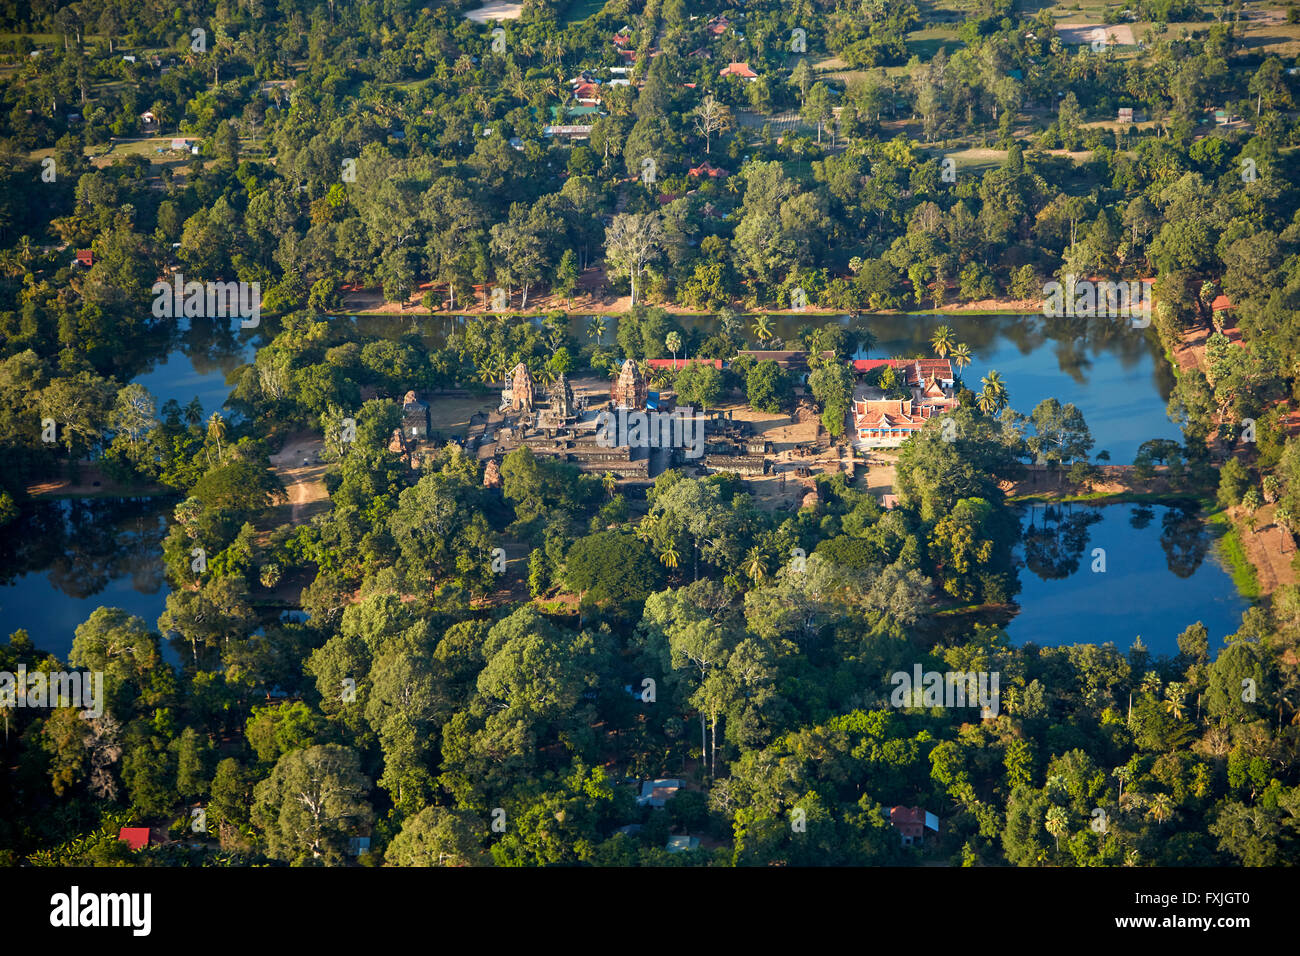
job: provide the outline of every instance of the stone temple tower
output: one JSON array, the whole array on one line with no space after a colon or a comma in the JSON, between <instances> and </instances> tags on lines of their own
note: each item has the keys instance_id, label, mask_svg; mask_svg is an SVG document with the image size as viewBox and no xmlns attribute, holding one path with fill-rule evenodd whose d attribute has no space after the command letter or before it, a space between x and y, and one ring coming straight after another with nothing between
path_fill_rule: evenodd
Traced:
<instances>
[{"instance_id":1,"label":"stone temple tower","mask_svg":"<svg viewBox=\"0 0 1300 956\"><path fill-rule=\"evenodd\" d=\"M515 412L531 413L534 408L535 397L533 380L525 364L521 362L513 369L511 385L511 410Z\"/></svg>"},{"instance_id":2,"label":"stone temple tower","mask_svg":"<svg viewBox=\"0 0 1300 956\"><path fill-rule=\"evenodd\" d=\"M648 387L635 361L629 359L624 362L618 378L612 390L611 396L616 407L625 407L631 409L645 409L648 398Z\"/></svg>"}]
</instances>

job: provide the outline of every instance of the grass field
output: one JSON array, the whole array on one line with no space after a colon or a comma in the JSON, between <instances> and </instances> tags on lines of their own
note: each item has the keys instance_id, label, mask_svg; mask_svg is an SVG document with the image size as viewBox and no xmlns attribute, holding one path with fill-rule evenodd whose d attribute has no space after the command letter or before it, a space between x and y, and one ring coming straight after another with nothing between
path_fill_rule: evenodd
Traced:
<instances>
[{"instance_id":1,"label":"grass field","mask_svg":"<svg viewBox=\"0 0 1300 956\"><path fill-rule=\"evenodd\" d=\"M572 0L566 8L561 18L564 24L579 22L601 11L605 5L605 0Z\"/></svg>"},{"instance_id":2,"label":"grass field","mask_svg":"<svg viewBox=\"0 0 1300 956\"><path fill-rule=\"evenodd\" d=\"M1257 572L1247 556L1239 535L1224 512L1220 511L1207 518L1207 525L1223 529L1223 535L1217 540L1219 552L1227 565L1237 589L1242 596L1251 600L1259 599L1261 593Z\"/></svg>"}]
</instances>

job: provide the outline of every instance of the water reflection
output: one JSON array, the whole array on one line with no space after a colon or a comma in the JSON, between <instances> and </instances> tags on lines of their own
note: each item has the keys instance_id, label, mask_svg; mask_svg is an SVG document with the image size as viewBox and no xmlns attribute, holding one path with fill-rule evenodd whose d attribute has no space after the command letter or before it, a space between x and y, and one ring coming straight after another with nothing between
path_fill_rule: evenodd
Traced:
<instances>
[{"instance_id":1,"label":"water reflection","mask_svg":"<svg viewBox=\"0 0 1300 956\"><path fill-rule=\"evenodd\" d=\"M1089 540L1088 527L1102 519L1096 509L1075 509L1067 505L1063 507L1047 506L1039 512L1037 508L1030 508L1028 522L1022 532L1024 562L1030 570L1044 580L1064 578L1076 572ZM1041 519L1035 524L1036 513Z\"/></svg>"},{"instance_id":2,"label":"water reflection","mask_svg":"<svg viewBox=\"0 0 1300 956\"><path fill-rule=\"evenodd\" d=\"M124 370L125 379L137 381L155 395L159 409L168 401L174 399L183 406L197 395L206 415L223 409L232 387L233 376L239 368L253 360L260 334L258 330L240 330L238 320L178 319L176 326L158 333L158 340L148 359L136 368Z\"/></svg>"},{"instance_id":3,"label":"water reflection","mask_svg":"<svg viewBox=\"0 0 1300 956\"><path fill-rule=\"evenodd\" d=\"M1207 626L1215 649L1238 627L1247 602L1240 596L1213 548L1213 536L1193 505L1106 505L1068 504L1025 506L1022 517L1020 592L1016 600L1019 610L1008 626L1008 633L1015 644L1058 645L1112 641L1125 650L1139 634L1154 654L1177 654L1176 636L1198 620Z\"/></svg>"},{"instance_id":4,"label":"water reflection","mask_svg":"<svg viewBox=\"0 0 1300 956\"><path fill-rule=\"evenodd\" d=\"M170 496L141 499L74 499L36 502L5 535L13 550L0 557L0 638L24 627L40 648L65 656L71 646L74 629L99 606L117 606L143 617L151 626L163 608L167 590L162 569L161 555L169 514L176 500Z\"/></svg>"}]
</instances>

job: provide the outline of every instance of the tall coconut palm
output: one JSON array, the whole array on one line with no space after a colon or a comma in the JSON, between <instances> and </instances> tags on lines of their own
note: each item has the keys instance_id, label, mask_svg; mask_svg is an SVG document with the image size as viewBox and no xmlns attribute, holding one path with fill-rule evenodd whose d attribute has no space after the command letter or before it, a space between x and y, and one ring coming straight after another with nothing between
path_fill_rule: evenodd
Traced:
<instances>
[{"instance_id":1,"label":"tall coconut palm","mask_svg":"<svg viewBox=\"0 0 1300 956\"><path fill-rule=\"evenodd\" d=\"M223 461L223 442L227 435L227 427L224 418L218 413L214 412L208 421L207 437L216 444L218 452L218 462Z\"/></svg>"},{"instance_id":2,"label":"tall coconut palm","mask_svg":"<svg viewBox=\"0 0 1300 956\"><path fill-rule=\"evenodd\" d=\"M1167 793L1158 793L1150 798L1148 807L1147 816L1159 823L1163 823L1172 815L1174 807L1172 798Z\"/></svg>"},{"instance_id":3,"label":"tall coconut palm","mask_svg":"<svg viewBox=\"0 0 1300 956\"><path fill-rule=\"evenodd\" d=\"M1061 836L1068 832L1068 818L1065 812L1061 807L1053 806L1047 813L1045 821L1045 827L1055 838L1057 851L1059 851L1059 841Z\"/></svg>"},{"instance_id":4,"label":"tall coconut palm","mask_svg":"<svg viewBox=\"0 0 1300 956\"><path fill-rule=\"evenodd\" d=\"M614 492L617 487L618 481L617 477L611 472L606 472L602 478L602 486L610 498L612 499Z\"/></svg>"},{"instance_id":5,"label":"tall coconut palm","mask_svg":"<svg viewBox=\"0 0 1300 956\"><path fill-rule=\"evenodd\" d=\"M1171 682L1166 689L1165 711L1177 720L1181 720L1184 715L1184 707L1185 685L1180 682Z\"/></svg>"},{"instance_id":6,"label":"tall coconut palm","mask_svg":"<svg viewBox=\"0 0 1300 956\"><path fill-rule=\"evenodd\" d=\"M198 397L196 395L184 408L182 413L185 421L188 425L195 426L199 424L202 420L202 406Z\"/></svg>"},{"instance_id":7,"label":"tall coconut palm","mask_svg":"<svg viewBox=\"0 0 1300 956\"><path fill-rule=\"evenodd\" d=\"M753 319L753 332L760 344L764 343L772 337L771 318L770 316L760 314Z\"/></svg>"},{"instance_id":8,"label":"tall coconut palm","mask_svg":"<svg viewBox=\"0 0 1300 956\"><path fill-rule=\"evenodd\" d=\"M989 415L999 412L1006 406L1008 399L1008 393L1003 380L997 370L991 370L981 379L982 391L978 399L979 409Z\"/></svg>"},{"instance_id":9,"label":"tall coconut palm","mask_svg":"<svg viewBox=\"0 0 1300 956\"><path fill-rule=\"evenodd\" d=\"M1132 771L1129 766L1125 765L1117 768L1113 771L1114 776L1119 780L1119 798L1122 799L1125 784L1132 777Z\"/></svg>"},{"instance_id":10,"label":"tall coconut palm","mask_svg":"<svg viewBox=\"0 0 1300 956\"><path fill-rule=\"evenodd\" d=\"M854 326L852 334L856 340L858 348L865 358L869 353L877 344L877 338L864 322L857 321Z\"/></svg>"},{"instance_id":11,"label":"tall coconut palm","mask_svg":"<svg viewBox=\"0 0 1300 956\"><path fill-rule=\"evenodd\" d=\"M680 557L673 542L669 541L659 550L659 559L668 569L677 569Z\"/></svg>"},{"instance_id":12,"label":"tall coconut palm","mask_svg":"<svg viewBox=\"0 0 1300 956\"><path fill-rule=\"evenodd\" d=\"M1275 509L1274 516L1275 523L1281 528L1289 533L1293 531L1294 516L1288 508L1284 505L1280 505ZM1286 534L1282 536L1281 551L1285 552Z\"/></svg>"},{"instance_id":13,"label":"tall coconut palm","mask_svg":"<svg viewBox=\"0 0 1300 956\"><path fill-rule=\"evenodd\" d=\"M955 344L955 337L952 329L945 325L937 328L931 337L932 349L939 358L946 358Z\"/></svg>"},{"instance_id":14,"label":"tall coconut palm","mask_svg":"<svg viewBox=\"0 0 1300 956\"><path fill-rule=\"evenodd\" d=\"M969 366L971 362L971 353L969 347L964 343L957 343L950 351L950 357L953 363L957 368L959 373L963 369Z\"/></svg>"},{"instance_id":15,"label":"tall coconut palm","mask_svg":"<svg viewBox=\"0 0 1300 956\"><path fill-rule=\"evenodd\" d=\"M668 333L665 340L665 346L672 355L675 367L677 352L681 350L683 344L680 334L675 330Z\"/></svg>"},{"instance_id":16,"label":"tall coconut palm","mask_svg":"<svg viewBox=\"0 0 1300 956\"><path fill-rule=\"evenodd\" d=\"M761 584L767 574L767 558L757 546L750 549L745 561L744 568L751 578L755 585Z\"/></svg>"},{"instance_id":17,"label":"tall coconut palm","mask_svg":"<svg viewBox=\"0 0 1300 956\"><path fill-rule=\"evenodd\" d=\"M605 316L592 316L588 321L587 334L589 338L595 338L597 347L600 346L602 338L606 331L606 325Z\"/></svg>"}]
</instances>

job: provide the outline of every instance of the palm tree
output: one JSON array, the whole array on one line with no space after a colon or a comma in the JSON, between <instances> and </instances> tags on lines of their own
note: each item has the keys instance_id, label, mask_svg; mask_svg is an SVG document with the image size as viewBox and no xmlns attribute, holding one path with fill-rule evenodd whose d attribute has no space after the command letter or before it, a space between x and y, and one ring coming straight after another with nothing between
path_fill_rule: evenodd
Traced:
<instances>
[{"instance_id":1,"label":"palm tree","mask_svg":"<svg viewBox=\"0 0 1300 956\"><path fill-rule=\"evenodd\" d=\"M980 380L983 388L978 400L980 410L988 414L1001 411L1007 404L1008 394L1004 383L999 373L995 369L991 371Z\"/></svg>"},{"instance_id":2,"label":"palm tree","mask_svg":"<svg viewBox=\"0 0 1300 956\"><path fill-rule=\"evenodd\" d=\"M971 355L969 347L964 343L957 343L950 351L950 357L953 363L957 368L959 372L970 365L971 361Z\"/></svg>"},{"instance_id":3,"label":"palm tree","mask_svg":"<svg viewBox=\"0 0 1300 956\"><path fill-rule=\"evenodd\" d=\"M1173 813L1173 800L1167 793L1158 793L1150 798L1147 816L1153 819L1158 823L1164 823Z\"/></svg>"},{"instance_id":4,"label":"palm tree","mask_svg":"<svg viewBox=\"0 0 1300 956\"><path fill-rule=\"evenodd\" d=\"M680 334L675 330L668 333L665 342L665 347L669 350L673 357L674 367L676 362L676 354L682 347L682 340Z\"/></svg>"},{"instance_id":5,"label":"palm tree","mask_svg":"<svg viewBox=\"0 0 1300 956\"><path fill-rule=\"evenodd\" d=\"M612 500L615 489L617 488L618 480L612 472L606 472L602 478L602 486Z\"/></svg>"},{"instance_id":6,"label":"palm tree","mask_svg":"<svg viewBox=\"0 0 1300 956\"><path fill-rule=\"evenodd\" d=\"M217 444L219 462L222 461L223 453L223 448L222 444L227 434L226 424L222 416L218 413L214 412L209 420L207 432L208 439L213 441Z\"/></svg>"},{"instance_id":7,"label":"palm tree","mask_svg":"<svg viewBox=\"0 0 1300 956\"><path fill-rule=\"evenodd\" d=\"M1180 682L1171 682L1166 689L1166 695L1165 710L1177 720L1182 720L1184 713L1184 707L1183 702L1185 694L1184 684Z\"/></svg>"},{"instance_id":8,"label":"palm tree","mask_svg":"<svg viewBox=\"0 0 1300 956\"><path fill-rule=\"evenodd\" d=\"M595 339L598 348L601 344L601 340L606 331L606 322L604 316L597 315L591 317L588 321L587 336Z\"/></svg>"},{"instance_id":9,"label":"palm tree","mask_svg":"<svg viewBox=\"0 0 1300 956\"><path fill-rule=\"evenodd\" d=\"M1059 837L1068 831L1068 818L1062 807L1054 806L1046 814L1045 827L1054 837L1056 842L1056 848L1059 852Z\"/></svg>"},{"instance_id":10,"label":"palm tree","mask_svg":"<svg viewBox=\"0 0 1300 956\"><path fill-rule=\"evenodd\" d=\"M863 323L860 322L855 324L853 334L857 341L858 347L864 357L868 355L870 351L877 343L876 335Z\"/></svg>"},{"instance_id":11,"label":"palm tree","mask_svg":"<svg viewBox=\"0 0 1300 956\"><path fill-rule=\"evenodd\" d=\"M505 364L500 356L494 355L485 360L479 368L478 373L480 380L485 384L503 381L505 374Z\"/></svg>"},{"instance_id":12,"label":"palm tree","mask_svg":"<svg viewBox=\"0 0 1300 956\"><path fill-rule=\"evenodd\" d=\"M1132 777L1132 771L1128 765L1117 767L1113 772L1114 776L1119 780L1119 790L1118 799L1122 801L1125 783Z\"/></svg>"},{"instance_id":13,"label":"palm tree","mask_svg":"<svg viewBox=\"0 0 1300 956\"><path fill-rule=\"evenodd\" d=\"M931 344L934 352L940 358L945 358L956 344L953 330L945 325L937 328L931 337Z\"/></svg>"},{"instance_id":14,"label":"palm tree","mask_svg":"<svg viewBox=\"0 0 1300 956\"><path fill-rule=\"evenodd\" d=\"M16 251L12 250L4 250L0 255L0 271L2 271L10 278L16 278L24 274L26 270L24 265Z\"/></svg>"},{"instance_id":15,"label":"palm tree","mask_svg":"<svg viewBox=\"0 0 1300 956\"><path fill-rule=\"evenodd\" d=\"M745 569L753 581L757 585L766 577L767 571L766 557L758 547L753 547L748 553L745 564Z\"/></svg>"},{"instance_id":16,"label":"palm tree","mask_svg":"<svg viewBox=\"0 0 1300 956\"><path fill-rule=\"evenodd\" d=\"M770 316L760 314L754 318L753 325L753 331L760 344L765 342L772 337L771 319Z\"/></svg>"},{"instance_id":17,"label":"palm tree","mask_svg":"<svg viewBox=\"0 0 1300 956\"><path fill-rule=\"evenodd\" d=\"M1275 509L1274 516L1275 523L1287 532L1292 531L1292 526L1294 517L1288 508L1284 505L1280 505ZM1286 534L1281 536L1281 546L1280 553L1285 551Z\"/></svg>"},{"instance_id":18,"label":"palm tree","mask_svg":"<svg viewBox=\"0 0 1300 956\"><path fill-rule=\"evenodd\" d=\"M669 541L661 549L659 553L660 562L670 569L676 569L679 561L679 554L673 542Z\"/></svg>"},{"instance_id":19,"label":"palm tree","mask_svg":"<svg viewBox=\"0 0 1300 956\"><path fill-rule=\"evenodd\" d=\"M183 416L186 423L192 426L198 425L202 420L202 406L197 396L183 408Z\"/></svg>"}]
</instances>

